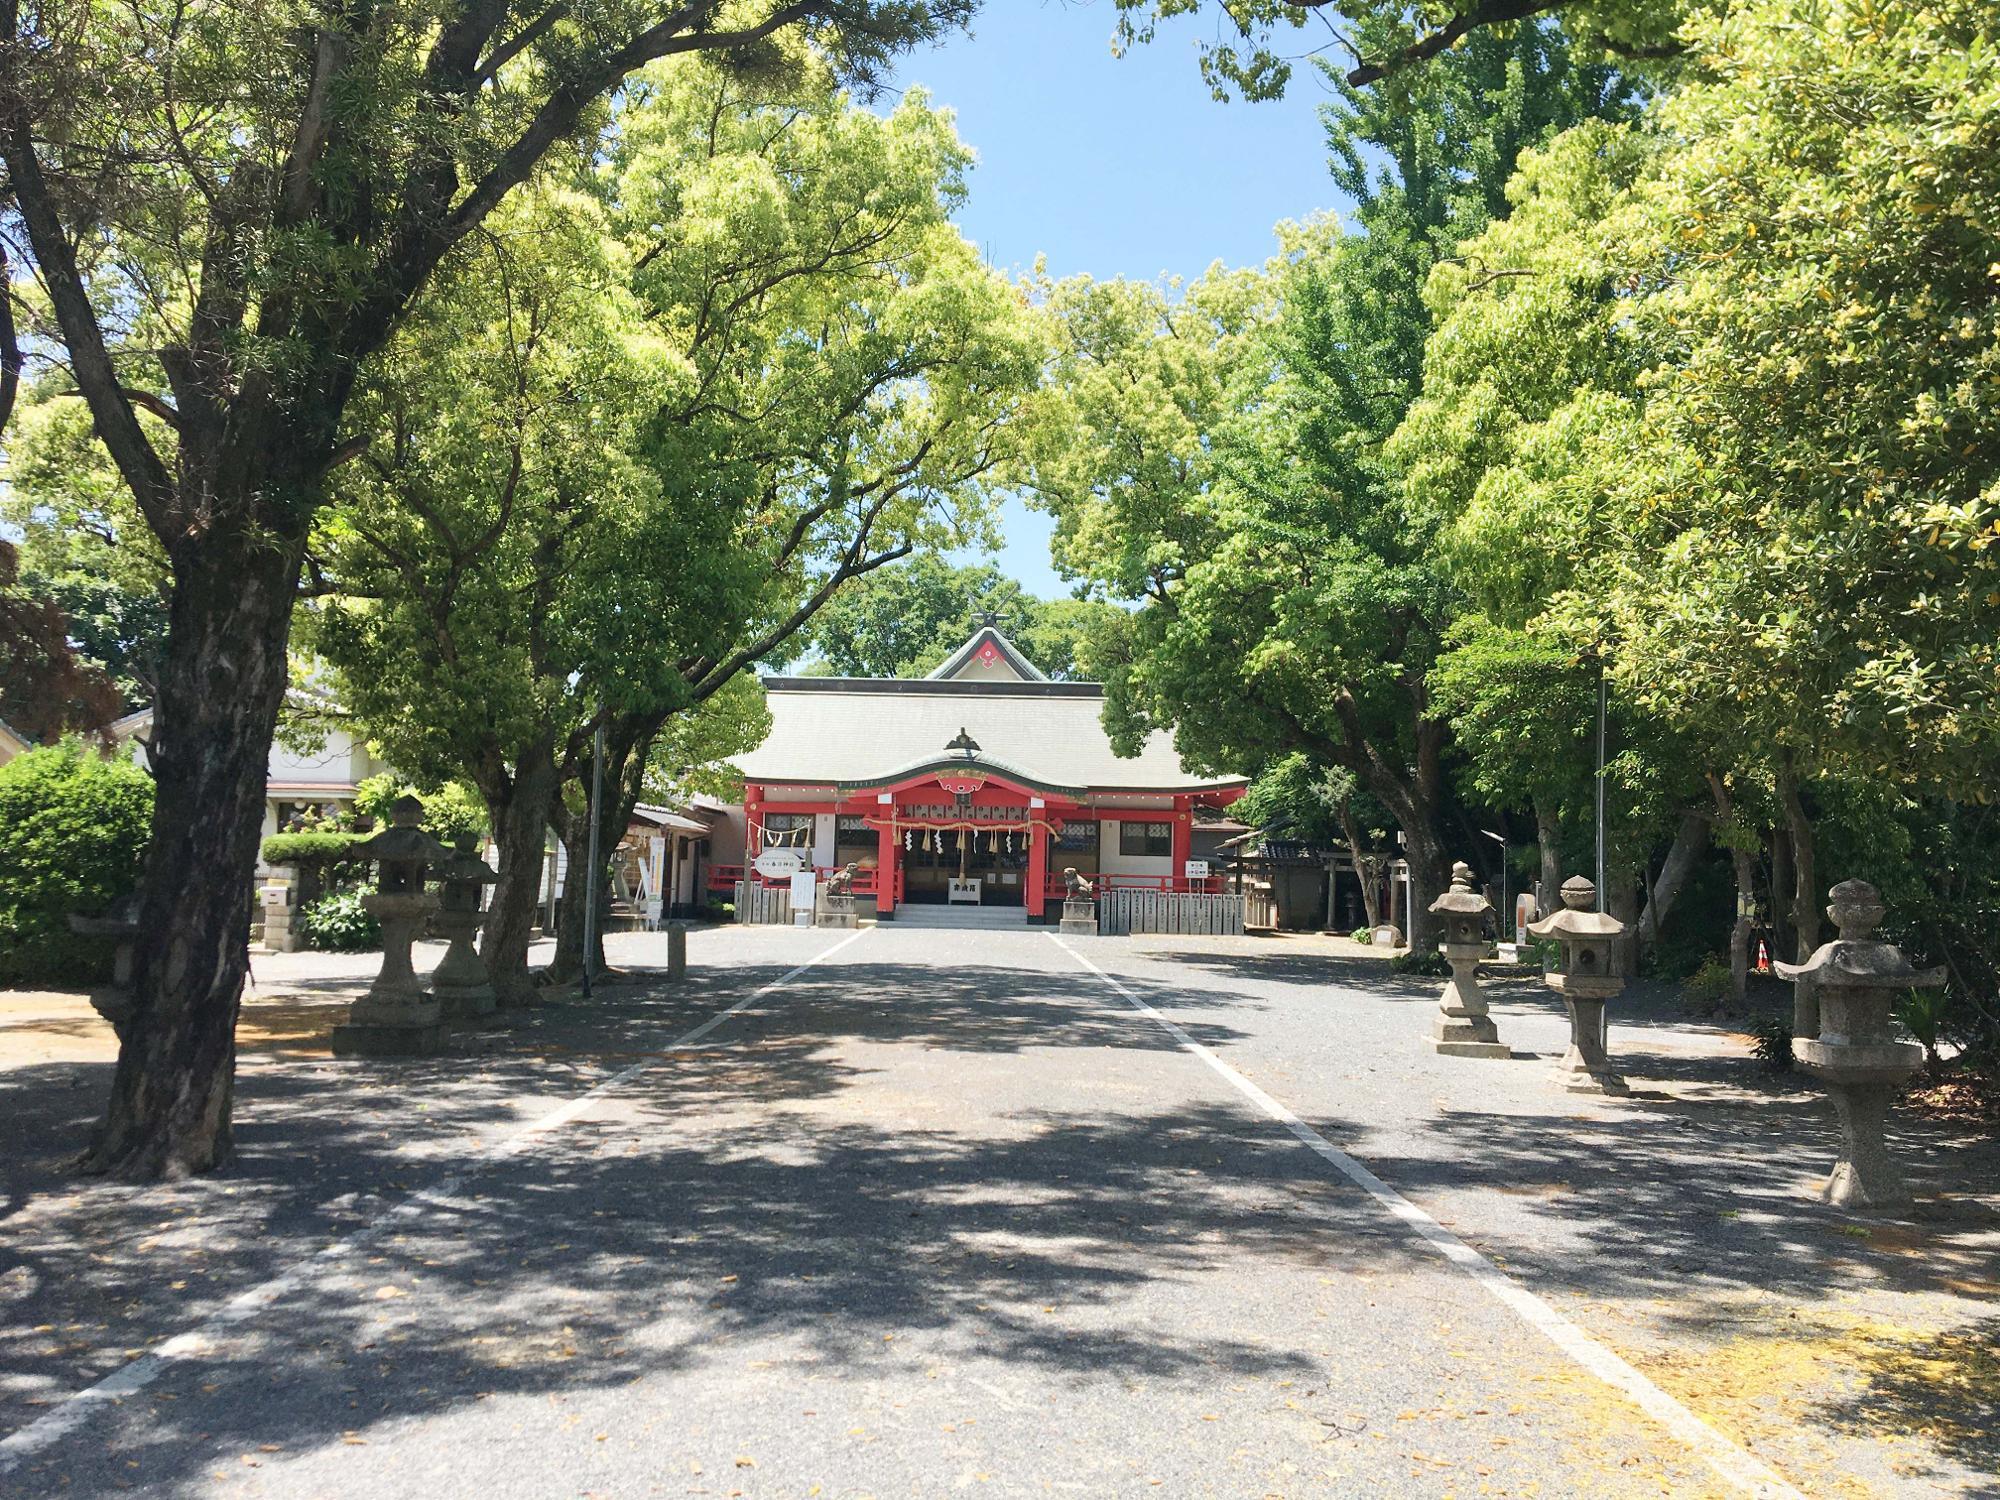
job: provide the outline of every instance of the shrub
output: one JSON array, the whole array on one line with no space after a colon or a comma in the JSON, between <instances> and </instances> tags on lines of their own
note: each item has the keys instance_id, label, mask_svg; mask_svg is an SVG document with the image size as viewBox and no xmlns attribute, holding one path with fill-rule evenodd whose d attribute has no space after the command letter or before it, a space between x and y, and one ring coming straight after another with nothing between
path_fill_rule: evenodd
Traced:
<instances>
[{"instance_id":1,"label":"shrub","mask_svg":"<svg viewBox=\"0 0 2000 1500\"><path fill-rule=\"evenodd\" d=\"M1447 977L1450 972L1449 965L1443 954L1434 950L1427 951L1411 950L1392 959L1390 964L1391 972L1412 976L1439 978Z\"/></svg>"},{"instance_id":2,"label":"shrub","mask_svg":"<svg viewBox=\"0 0 2000 1500\"><path fill-rule=\"evenodd\" d=\"M1926 1071L1936 1071L1941 1065L1940 1046L1946 1039L1952 1012L1952 1003L1942 988L1906 991L1894 1010L1896 1018L1913 1039L1924 1048Z\"/></svg>"},{"instance_id":3,"label":"shrub","mask_svg":"<svg viewBox=\"0 0 2000 1500\"><path fill-rule=\"evenodd\" d=\"M1684 1005L1694 1014L1708 1014L1728 998L1732 990L1732 976L1728 958L1723 955L1710 953L1682 983L1681 992Z\"/></svg>"},{"instance_id":4,"label":"shrub","mask_svg":"<svg viewBox=\"0 0 2000 1500\"><path fill-rule=\"evenodd\" d=\"M1369 944L1372 939L1372 929L1367 927L1361 927L1353 930L1350 934L1350 939L1359 944Z\"/></svg>"},{"instance_id":5,"label":"shrub","mask_svg":"<svg viewBox=\"0 0 2000 1500\"><path fill-rule=\"evenodd\" d=\"M359 891L338 891L327 893L301 907L297 922L298 929L305 946L314 950L334 952L367 952L381 949L382 937L379 921L361 905L363 893Z\"/></svg>"},{"instance_id":6,"label":"shrub","mask_svg":"<svg viewBox=\"0 0 2000 1500\"><path fill-rule=\"evenodd\" d=\"M1766 1071L1774 1074L1788 1072L1794 1067L1793 1039L1790 1020L1784 1017L1772 1016L1757 1022L1751 1029L1753 1052Z\"/></svg>"},{"instance_id":7,"label":"shrub","mask_svg":"<svg viewBox=\"0 0 2000 1500\"><path fill-rule=\"evenodd\" d=\"M107 759L73 741L20 755L0 769L0 982L92 981L108 973L108 953L102 940L78 938L67 925L71 913L99 914L135 889L139 879L154 797L152 779L129 759Z\"/></svg>"}]
</instances>

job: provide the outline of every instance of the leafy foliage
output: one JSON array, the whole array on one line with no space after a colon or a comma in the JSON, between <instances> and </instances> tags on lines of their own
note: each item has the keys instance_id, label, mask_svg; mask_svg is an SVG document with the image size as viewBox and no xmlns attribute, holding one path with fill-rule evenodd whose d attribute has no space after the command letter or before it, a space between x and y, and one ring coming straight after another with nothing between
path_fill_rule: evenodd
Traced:
<instances>
[{"instance_id":1,"label":"leafy foliage","mask_svg":"<svg viewBox=\"0 0 2000 1500\"><path fill-rule=\"evenodd\" d=\"M358 890L335 890L321 895L302 906L297 918L297 928L306 948L329 952L365 952L379 950L383 941L378 919L361 905L365 892Z\"/></svg>"},{"instance_id":2,"label":"leafy foliage","mask_svg":"<svg viewBox=\"0 0 2000 1500\"><path fill-rule=\"evenodd\" d=\"M70 914L96 915L131 894L138 880L153 799L151 778L128 760L104 758L74 740L17 756L0 769L0 979L10 982L88 979L104 971L104 944L100 938L80 939L68 929Z\"/></svg>"}]
</instances>

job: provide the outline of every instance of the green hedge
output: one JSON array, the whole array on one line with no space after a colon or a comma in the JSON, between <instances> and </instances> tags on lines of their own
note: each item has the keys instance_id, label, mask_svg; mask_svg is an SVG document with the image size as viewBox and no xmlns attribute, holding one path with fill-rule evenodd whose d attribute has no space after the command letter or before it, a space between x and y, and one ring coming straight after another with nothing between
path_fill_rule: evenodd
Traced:
<instances>
[{"instance_id":1,"label":"green hedge","mask_svg":"<svg viewBox=\"0 0 2000 1500\"><path fill-rule=\"evenodd\" d=\"M152 778L128 759L106 759L74 741L22 754L0 768L0 983L89 983L108 974L108 946L99 938L80 938L67 927L71 913L98 914L134 890L139 880L154 797Z\"/></svg>"},{"instance_id":2,"label":"green hedge","mask_svg":"<svg viewBox=\"0 0 2000 1500\"><path fill-rule=\"evenodd\" d=\"M276 834L265 839L262 846L262 860L269 865L298 865L308 863L334 863L345 857L351 846L368 836L334 832L298 832Z\"/></svg>"}]
</instances>

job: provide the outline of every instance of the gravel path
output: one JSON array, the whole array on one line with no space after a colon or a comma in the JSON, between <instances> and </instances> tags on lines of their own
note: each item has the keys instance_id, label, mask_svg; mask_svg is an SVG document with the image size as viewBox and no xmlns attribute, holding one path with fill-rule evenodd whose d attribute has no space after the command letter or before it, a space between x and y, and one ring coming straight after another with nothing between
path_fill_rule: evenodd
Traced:
<instances>
[{"instance_id":1,"label":"gravel path","mask_svg":"<svg viewBox=\"0 0 2000 1500\"><path fill-rule=\"evenodd\" d=\"M0 1003L0 1023L54 1049L0 1071L0 1120L20 1144L0 1171L0 1430L19 1433L0 1493L371 1497L1129 1495L1690 1495L1738 1493L1692 1445L1601 1381L1184 1044L1192 1041L1564 1319L1807 1494L1996 1495L1996 1171L1993 1146L1902 1130L1926 1200L1916 1220L1881 1224L1832 1213L1809 1196L1831 1156L1832 1115L1809 1090L1759 1081L1733 1038L1634 1007L1614 1020L1613 1049L1635 1087L1631 1100L1575 1099L1547 1086L1564 1023L1539 988L1499 985L1495 1010L1514 1062L1435 1059L1422 1042L1435 989L1320 939L1105 939L881 929L847 941L805 930L697 931L686 986L658 983L663 938L615 937L611 960L638 971L591 1006L554 1005L507 1029L461 1034L450 1057L395 1066L329 1060L314 1038L370 965L296 954L260 965L264 1030L247 1050L238 1107L241 1162L212 1180L143 1190L72 1182L58 1172L100 1099L108 1064L62 999ZM174 1355L115 1403L66 1399L163 1344Z\"/></svg>"}]
</instances>

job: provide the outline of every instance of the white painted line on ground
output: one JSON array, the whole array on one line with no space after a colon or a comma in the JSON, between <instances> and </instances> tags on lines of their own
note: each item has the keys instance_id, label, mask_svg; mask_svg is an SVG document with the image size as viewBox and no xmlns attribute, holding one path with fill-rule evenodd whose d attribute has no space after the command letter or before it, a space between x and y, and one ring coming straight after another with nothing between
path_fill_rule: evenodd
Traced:
<instances>
[{"instance_id":1,"label":"white painted line on ground","mask_svg":"<svg viewBox=\"0 0 2000 1500\"><path fill-rule=\"evenodd\" d=\"M462 1171L416 1192L369 1225L329 1245L310 1258L230 1299L205 1323L170 1338L93 1385L71 1395L43 1415L0 1441L0 1475L6 1474L90 1420L95 1413L143 1389L173 1365L199 1358L214 1336L243 1323L277 1303L308 1279L322 1262L348 1257L429 1208L445 1207L468 1175ZM605 1095L661 1063L661 1057L652 1057L628 1066L563 1105L513 1130L478 1155L492 1160L510 1156L534 1140L575 1120ZM737 1013L811 969L872 930L863 927L699 1024L661 1049L663 1054L691 1047Z\"/></svg>"},{"instance_id":2,"label":"white painted line on ground","mask_svg":"<svg viewBox=\"0 0 2000 1500\"><path fill-rule=\"evenodd\" d=\"M1306 1146L1371 1196L1381 1206L1584 1369L1621 1392L1691 1447L1715 1472L1739 1490L1763 1500L1805 1500L1805 1496L1771 1468L1723 1435L1608 1347L1594 1339L1537 1294L1531 1292L1352 1157L1338 1148L1293 1112L1191 1037L1183 1028L1129 991L1115 978L1051 932L1050 939L1080 965L1098 976L1133 1008L1171 1034L1177 1042Z\"/></svg>"}]
</instances>

